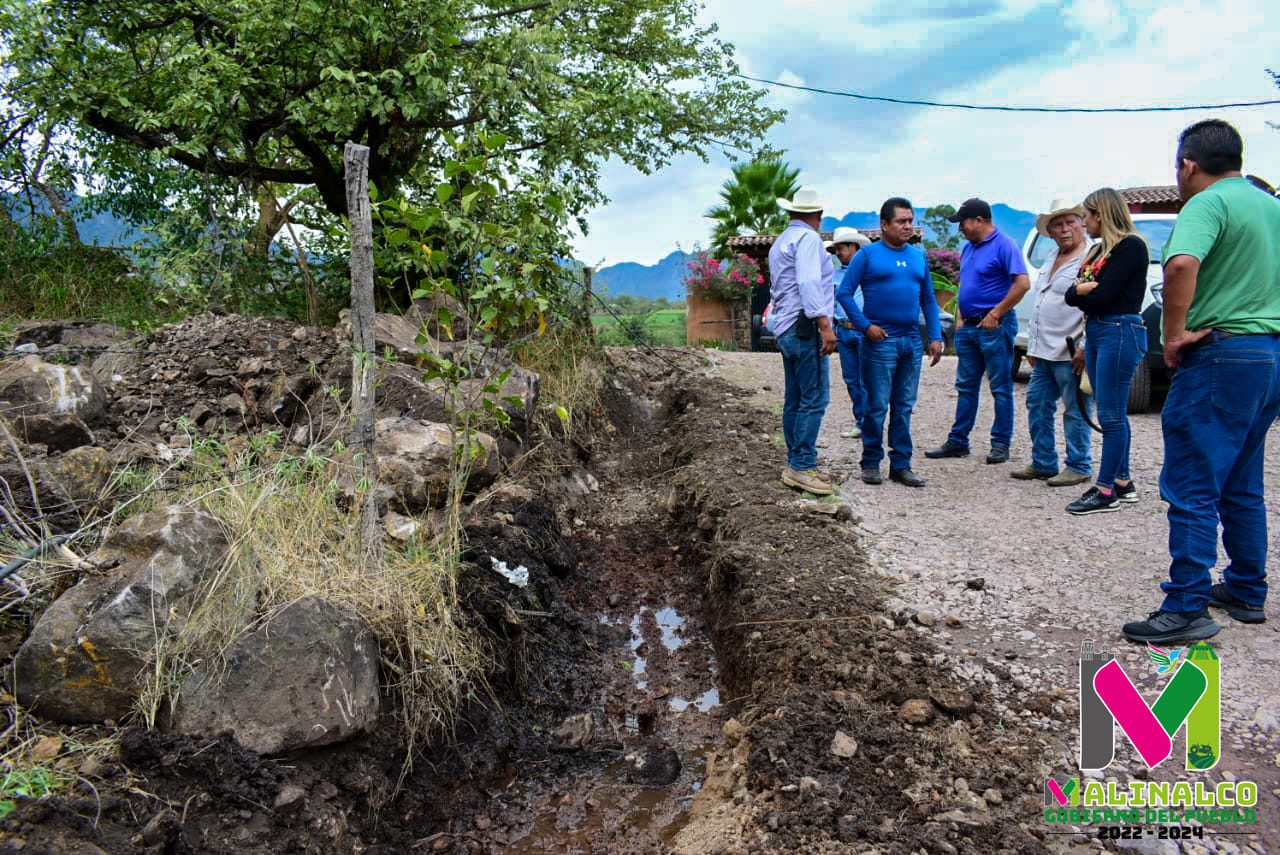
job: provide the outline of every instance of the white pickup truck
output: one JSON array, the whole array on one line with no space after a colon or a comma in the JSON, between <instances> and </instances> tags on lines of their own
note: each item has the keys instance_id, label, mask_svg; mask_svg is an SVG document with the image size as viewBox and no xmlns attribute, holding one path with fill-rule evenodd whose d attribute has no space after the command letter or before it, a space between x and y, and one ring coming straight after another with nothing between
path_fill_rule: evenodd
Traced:
<instances>
[{"instance_id":1,"label":"white pickup truck","mask_svg":"<svg viewBox=\"0 0 1280 855\"><path fill-rule=\"evenodd\" d=\"M1146 412L1151 407L1153 383L1167 381L1167 372L1163 360L1161 336L1163 275L1160 256L1176 221L1176 214L1134 213L1135 226L1149 244L1150 262L1147 278L1148 286L1141 313L1148 332L1148 348L1146 357L1138 367L1131 385L1128 409L1130 413ZM1040 268L1055 245L1053 240L1040 235L1033 227L1025 240L1023 250L1033 288L1015 308L1019 329L1015 343L1014 373L1016 377L1027 348L1027 331L1034 304L1034 287Z\"/></svg>"}]
</instances>

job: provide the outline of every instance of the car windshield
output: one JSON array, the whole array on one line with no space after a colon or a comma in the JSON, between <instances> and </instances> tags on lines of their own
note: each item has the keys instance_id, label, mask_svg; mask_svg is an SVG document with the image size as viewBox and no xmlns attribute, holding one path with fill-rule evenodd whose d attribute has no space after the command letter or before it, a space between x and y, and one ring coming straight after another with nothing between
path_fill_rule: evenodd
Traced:
<instances>
[{"instance_id":1,"label":"car windshield","mask_svg":"<svg viewBox=\"0 0 1280 855\"><path fill-rule=\"evenodd\" d=\"M1175 223L1175 219L1142 219L1135 222L1136 228L1148 244L1150 263L1161 263L1163 248L1172 232ZM1056 245L1054 241L1037 233L1028 252L1028 263L1033 270L1042 267L1049 254Z\"/></svg>"},{"instance_id":2,"label":"car windshield","mask_svg":"<svg viewBox=\"0 0 1280 855\"><path fill-rule=\"evenodd\" d=\"M1161 263L1164 246L1171 234L1175 223L1175 219L1155 219L1153 220L1138 220L1135 224L1139 232L1145 239L1148 245L1150 263Z\"/></svg>"},{"instance_id":3,"label":"car windshield","mask_svg":"<svg viewBox=\"0 0 1280 855\"><path fill-rule=\"evenodd\" d=\"M1037 233L1028 254L1028 262L1031 268L1038 269L1043 266L1049 254L1056 245L1054 240L1046 238L1042 235Z\"/></svg>"}]
</instances>

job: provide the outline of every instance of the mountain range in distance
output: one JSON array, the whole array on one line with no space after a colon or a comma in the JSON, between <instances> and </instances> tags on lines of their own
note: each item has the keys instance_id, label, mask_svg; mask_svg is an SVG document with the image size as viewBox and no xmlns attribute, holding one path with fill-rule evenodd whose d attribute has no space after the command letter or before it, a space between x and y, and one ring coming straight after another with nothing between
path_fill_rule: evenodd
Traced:
<instances>
[{"instance_id":1,"label":"mountain range in distance","mask_svg":"<svg viewBox=\"0 0 1280 855\"><path fill-rule=\"evenodd\" d=\"M602 293L617 295L628 294L653 299L664 297L670 300L681 300L684 296L683 280L687 264L693 255L677 249L651 266L633 262L622 262L604 267L595 272L594 287ZM997 227L1009 235L1021 246L1035 222L1036 214L995 203L992 207L993 219ZM879 229L879 214L875 211L850 212L839 218L825 217L822 224L823 231L830 231L840 226L867 229ZM926 208L916 207L916 223L921 224ZM926 238L936 237L931 233L927 233Z\"/></svg>"}]
</instances>

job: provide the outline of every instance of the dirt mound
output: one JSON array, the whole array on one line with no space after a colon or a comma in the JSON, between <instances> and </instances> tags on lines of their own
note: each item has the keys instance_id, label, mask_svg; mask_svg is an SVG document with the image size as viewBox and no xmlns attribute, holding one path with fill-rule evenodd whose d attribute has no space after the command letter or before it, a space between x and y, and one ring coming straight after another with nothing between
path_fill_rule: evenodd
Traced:
<instances>
[{"instance_id":1,"label":"dirt mound","mask_svg":"<svg viewBox=\"0 0 1280 855\"><path fill-rule=\"evenodd\" d=\"M160 329L146 337L102 354L93 363L94 373L106 384L113 399L104 425L120 441L170 440L184 417L192 426L212 428L220 425L233 432L277 430L294 443L306 444L324 436L337 420L337 407L325 388L350 388L350 350L336 328L311 328L276 319L206 314Z\"/></svg>"},{"instance_id":2,"label":"dirt mound","mask_svg":"<svg viewBox=\"0 0 1280 855\"><path fill-rule=\"evenodd\" d=\"M1037 794L1040 738L997 720L980 688L958 684L947 667L947 652L935 649L924 627L897 624L883 612L884 582L870 572L853 528L834 505L798 497L768 475L782 467L781 455L768 438L777 420L734 402L731 389L707 385L687 399L678 422L680 468L670 502L687 528L702 534L696 556L707 569L709 606L726 692L744 700L736 714L745 728L738 753L723 752L718 766L728 769L737 761L739 781L720 782L729 795L736 785L751 801L734 836L753 851L781 852L914 851L1040 851L1045 844L1031 833L1039 802L1028 804L1028 793Z\"/></svg>"}]
</instances>

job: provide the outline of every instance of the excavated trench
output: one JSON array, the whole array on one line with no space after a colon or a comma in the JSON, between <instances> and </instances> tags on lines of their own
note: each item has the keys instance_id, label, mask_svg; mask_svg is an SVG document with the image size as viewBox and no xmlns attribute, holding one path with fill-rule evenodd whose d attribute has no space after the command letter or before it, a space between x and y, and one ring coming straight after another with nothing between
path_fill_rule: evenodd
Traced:
<instances>
[{"instance_id":1,"label":"excavated trench","mask_svg":"<svg viewBox=\"0 0 1280 855\"><path fill-rule=\"evenodd\" d=\"M560 583L559 595L584 624L582 643L554 655L568 658L539 667L575 671L580 681L577 706L564 707L566 730L585 714L591 715L594 731L584 746L555 751L549 764L513 762L486 790L492 797L475 839L485 850L516 853L573 852L645 853L670 851L691 817L690 806L702 787L708 756L718 744L732 705L724 693L705 597L707 576L693 555L700 531L687 529L668 505L674 461L670 411L681 399L662 402L643 394L622 394L613 400L614 422L627 426L604 454L590 461L594 491L575 504L565 520L578 561L577 569Z\"/></svg>"},{"instance_id":2,"label":"excavated trench","mask_svg":"<svg viewBox=\"0 0 1280 855\"><path fill-rule=\"evenodd\" d=\"M25 804L0 823L0 851L304 852L607 853L1045 851L1036 830L1040 743L987 713L986 698L958 683L920 628L895 622L883 613L884 583L869 570L847 507L801 499L766 476L782 458L771 440L777 418L744 405L723 383L632 363L611 377L605 405L616 435L610 442L579 449L574 470L533 496L493 510L494 519L469 526L468 569L458 581L462 602L496 641L490 688L463 708L453 740L436 747L402 780L403 747L391 715L376 731L351 743L298 757L263 759L225 739L197 740L135 730L122 734L118 765L66 797ZM517 589L493 567L527 567L530 585ZM282 805L287 790L303 795Z\"/></svg>"}]
</instances>

